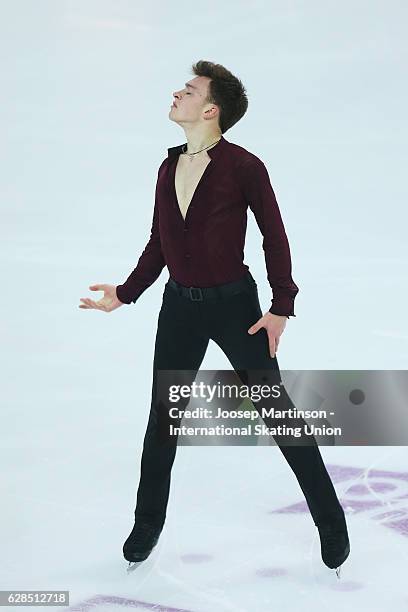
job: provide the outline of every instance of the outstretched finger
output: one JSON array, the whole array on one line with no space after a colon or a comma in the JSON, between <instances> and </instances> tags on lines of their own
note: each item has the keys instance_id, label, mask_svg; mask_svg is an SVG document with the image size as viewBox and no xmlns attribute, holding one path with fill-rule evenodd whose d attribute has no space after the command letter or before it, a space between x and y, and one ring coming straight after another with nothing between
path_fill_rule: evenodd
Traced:
<instances>
[{"instance_id":1,"label":"outstretched finger","mask_svg":"<svg viewBox=\"0 0 408 612\"><path fill-rule=\"evenodd\" d=\"M94 301L94 300L89 299L89 303L96 309L103 309L99 304L99 303Z\"/></svg>"},{"instance_id":2,"label":"outstretched finger","mask_svg":"<svg viewBox=\"0 0 408 612\"><path fill-rule=\"evenodd\" d=\"M261 322L261 320L259 320L246 331L251 334L256 333L263 325Z\"/></svg>"},{"instance_id":3,"label":"outstretched finger","mask_svg":"<svg viewBox=\"0 0 408 612\"><path fill-rule=\"evenodd\" d=\"M88 307L93 308L98 308L96 302L95 302L89 298L81 298L81 302L82 300Z\"/></svg>"},{"instance_id":4,"label":"outstretched finger","mask_svg":"<svg viewBox=\"0 0 408 612\"><path fill-rule=\"evenodd\" d=\"M271 358L275 357L275 356L277 345L276 343L277 339L273 333L272 331L267 330L268 334L268 341L270 354Z\"/></svg>"},{"instance_id":5,"label":"outstretched finger","mask_svg":"<svg viewBox=\"0 0 408 612\"><path fill-rule=\"evenodd\" d=\"M104 284L96 284L89 286L89 289L93 291L97 291L99 290L104 291L104 289L106 285Z\"/></svg>"}]
</instances>

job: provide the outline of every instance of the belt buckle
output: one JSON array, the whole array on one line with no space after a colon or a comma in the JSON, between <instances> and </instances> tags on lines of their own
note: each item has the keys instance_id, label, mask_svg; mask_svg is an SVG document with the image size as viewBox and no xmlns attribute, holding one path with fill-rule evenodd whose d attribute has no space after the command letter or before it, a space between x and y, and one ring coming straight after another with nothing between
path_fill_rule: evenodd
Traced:
<instances>
[{"instance_id":1,"label":"belt buckle","mask_svg":"<svg viewBox=\"0 0 408 612\"><path fill-rule=\"evenodd\" d=\"M201 288L191 287L189 289L189 296L192 301L202 301L203 299ZM199 293L199 297L194 297L192 292L194 291L198 291Z\"/></svg>"}]
</instances>

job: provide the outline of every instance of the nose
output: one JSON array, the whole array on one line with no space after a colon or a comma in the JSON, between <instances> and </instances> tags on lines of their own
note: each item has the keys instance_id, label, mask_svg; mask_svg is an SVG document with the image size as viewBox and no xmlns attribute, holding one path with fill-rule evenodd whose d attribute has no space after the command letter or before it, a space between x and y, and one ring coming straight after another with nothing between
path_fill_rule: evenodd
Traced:
<instances>
[{"instance_id":1,"label":"nose","mask_svg":"<svg viewBox=\"0 0 408 612\"><path fill-rule=\"evenodd\" d=\"M173 92L173 96L177 98L178 99L180 98L183 91L184 90L180 90Z\"/></svg>"}]
</instances>

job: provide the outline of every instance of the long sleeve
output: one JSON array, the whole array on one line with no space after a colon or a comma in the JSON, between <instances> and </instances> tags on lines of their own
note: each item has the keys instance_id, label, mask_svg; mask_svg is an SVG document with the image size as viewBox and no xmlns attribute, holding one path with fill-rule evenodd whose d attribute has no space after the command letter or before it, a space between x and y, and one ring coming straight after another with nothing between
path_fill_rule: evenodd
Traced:
<instances>
[{"instance_id":1,"label":"long sleeve","mask_svg":"<svg viewBox=\"0 0 408 612\"><path fill-rule=\"evenodd\" d=\"M268 172L263 162L255 156L249 161L244 162L240 169L244 194L249 206L253 212L258 226L263 236L263 247L267 271L268 281L271 287L273 296L270 312L281 316L294 317L294 300L299 290L292 277L292 272L290 248L279 208L270 180Z\"/></svg>"},{"instance_id":2,"label":"long sleeve","mask_svg":"<svg viewBox=\"0 0 408 612\"><path fill-rule=\"evenodd\" d=\"M160 239L159 228L159 217L157 201L157 183L156 186L155 200L153 218L150 237L140 257L136 266L124 283L116 287L116 294L119 300L126 304L135 303L142 293L155 282L166 264L163 256Z\"/></svg>"}]
</instances>

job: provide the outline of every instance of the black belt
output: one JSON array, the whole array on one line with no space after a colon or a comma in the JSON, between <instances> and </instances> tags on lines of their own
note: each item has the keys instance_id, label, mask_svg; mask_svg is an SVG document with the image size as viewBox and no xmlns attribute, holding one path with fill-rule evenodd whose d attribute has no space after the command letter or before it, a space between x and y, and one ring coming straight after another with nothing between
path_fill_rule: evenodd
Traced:
<instances>
[{"instance_id":1,"label":"black belt","mask_svg":"<svg viewBox=\"0 0 408 612\"><path fill-rule=\"evenodd\" d=\"M233 295L251 287L257 287L257 285L249 271L241 279L228 283L211 287L199 288L201 287L187 287L182 285L170 277L166 284L178 292L178 294L193 301L202 301L208 299L216 299Z\"/></svg>"}]
</instances>

